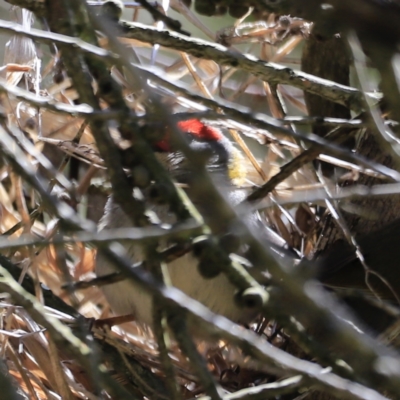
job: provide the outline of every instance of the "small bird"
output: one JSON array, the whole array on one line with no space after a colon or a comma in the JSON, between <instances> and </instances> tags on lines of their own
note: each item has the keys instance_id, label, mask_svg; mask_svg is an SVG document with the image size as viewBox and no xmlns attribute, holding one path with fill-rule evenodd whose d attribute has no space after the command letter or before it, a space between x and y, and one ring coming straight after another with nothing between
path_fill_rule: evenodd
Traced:
<instances>
[{"instance_id":1,"label":"small bird","mask_svg":"<svg viewBox=\"0 0 400 400\"><path fill-rule=\"evenodd\" d=\"M222 315L236 322L247 322L254 317L254 310L244 309L238 306L234 300L236 289L222 273L211 279L204 278L198 271L198 261L190 251L183 256L174 260L167 265L172 285L208 307L214 312ZM198 120L193 119L179 122L178 127L187 135L190 147L196 150L207 150L210 155L207 166L219 188L225 193L227 199L234 206L244 200L247 192L234 184L243 177L242 163L243 159L240 152L234 147L233 143L218 130L210 127ZM124 281L117 283L103 286L102 289L111 307L116 314L123 315L133 315L135 320L151 326L152 322L152 301L150 296L138 286L129 281ZM187 160L180 153L172 151L168 140L162 140L156 146L160 154L160 158L177 182L185 184L190 198L190 180L194 178L188 166ZM100 229L112 229L132 226L130 220L111 196L106 205L104 215L100 223ZM156 213L159 219L164 223L172 224L177 221L175 217L169 210L169 205L152 204L149 200L149 208ZM99 252L96 261L96 275L101 276L117 271ZM141 248L137 245L126 243L126 250L134 263L142 261L143 255ZM207 214L207 208L211 206L208 198L197 193L195 198L191 199L202 214ZM221 234L225 233L221 228Z\"/></svg>"},{"instance_id":2,"label":"small bird","mask_svg":"<svg viewBox=\"0 0 400 400\"><path fill-rule=\"evenodd\" d=\"M361 289L372 295L370 288L382 298L397 303L396 297L400 297L400 276L398 270L400 259L400 219L381 229L358 239L367 264L373 272L369 277L369 288L366 282L366 272L358 259L352 246L343 241L336 242L329 251L321 255L316 261L317 277L325 286L337 289L346 288ZM222 273L211 279L204 278L198 270L198 259L190 252L167 264L172 285L202 303L214 312L222 315L236 322L249 323L256 315L256 311L238 306L234 300L236 289ZM234 183L243 179L246 172L241 154L219 130L209 127L197 119L178 122L179 128L186 133L191 148L199 150L208 150L210 156L207 167L220 188L234 207L246 197L247 191ZM104 286L102 289L113 311L119 315L131 315L135 320L148 326L152 326L152 301L150 296L139 286L128 280ZM186 185L189 196L201 213L206 217L209 205L209 199L197 193L195 198L190 196L190 182L193 176L183 155L172 150L168 139L158 142L155 147L160 159L177 182ZM377 332L383 330L392 320L380 310L356 299L348 299L347 302L360 317ZM124 228L132 226L130 220L111 196L106 205L104 215L99 226L99 230L108 229ZM287 249L287 244L276 236L259 220L257 211L244 216L256 224L261 234L266 240L266 245ZM163 223L173 224L177 220L167 204L153 204L149 198L149 207ZM96 275L101 276L117 271L99 252L96 261ZM137 245L125 243L126 249L134 264L143 260L143 250ZM227 233L221 226L221 234Z\"/></svg>"}]
</instances>

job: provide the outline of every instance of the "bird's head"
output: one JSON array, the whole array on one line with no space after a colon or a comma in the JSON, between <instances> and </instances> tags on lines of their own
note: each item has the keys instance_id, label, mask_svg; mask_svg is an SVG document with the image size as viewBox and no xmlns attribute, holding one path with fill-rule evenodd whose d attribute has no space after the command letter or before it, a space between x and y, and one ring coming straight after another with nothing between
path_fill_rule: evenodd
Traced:
<instances>
[{"instance_id":1,"label":"bird's head","mask_svg":"<svg viewBox=\"0 0 400 400\"><path fill-rule=\"evenodd\" d=\"M235 147L229 139L225 137L221 131L215 128L209 126L197 119L188 119L190 120L180 121L177 125L184 134L191 149L200 154L206 154L208 158L206 165L208 170L212 173L227 178L227 181L236 185L243 185L246 175L246 169L243 156ZM167 134L167 137L157 143L155 148L158 152L158 157L178 181L182 182L186 181L190 173L189 163L181 153L173 150Z\"/></svg>"}]
</instances>

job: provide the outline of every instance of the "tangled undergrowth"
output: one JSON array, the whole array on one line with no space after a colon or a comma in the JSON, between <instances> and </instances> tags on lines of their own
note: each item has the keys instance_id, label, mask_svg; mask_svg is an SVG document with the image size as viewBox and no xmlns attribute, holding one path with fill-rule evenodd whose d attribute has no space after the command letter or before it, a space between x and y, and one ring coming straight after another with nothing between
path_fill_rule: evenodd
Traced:
<instances>
[{"instance_id":1,"label":"tangled undergrowth","mask_svg":"<svg viewBox=\"0 0 400 400\"><path fill-rule=\"evenodd\" d=\"M115 262L125 265L111 244L117 239L145 240L146 235L160 235L161 227L143 227L141 239L136 233L95 232L108 195L121 191L119 201L128 209L132 191L123 187L121 176L131 175L139 167L150 170L156 180L164 174L162 165L153 166L151 154L139 154L149 144L169 134L180 144L176 123L194 117L224 132L240 150L240 170L233 172L236 183L248 191L248 206L258 208L262 222L300 258L309 258L330 245L325 229L333 214L337 221L334 235L353 240L342 210L358 216L351 198L398 193L399 175L392 167L338 145L349 135L362 136L372 125L366 114L374 116L377 130L397 126L396 114L386 115L376 111L382 96L362 80L367 66L354 35L351 44L361 90L299 71L303 45L312 38L313 21L263 10L261 21L219 19L227 26L212 28L182 1L174 0L170 5L184 25L168 17L170 10L141 1L137 4L126 3L122 21L119 2L54 1L50 3L8 0L17 7L10 10L15 22L0 21L0 31L13 35L6 45L0 85L1 99L0 138L0 230L1 352L1 381L8 399L191 398L202 396L227 399L245 398L310 399L321 393L349 399L382 399L400 393L396 355L352 329L343 321L341 307L308 276L296 276L295 265L278 266L268 249L260 247L253 232L246 232L248 243L261 265L267 259L273 283L268 304L261 306L262 315L250 327L238 326L208 313L174 292L156 285L144 275L131 276L165 304L165 312L172 314L180 305L199 319L195 354L179 335L179 322L163 333L176 338L171 344L160 342L160 335L133 321L116 326L115 316L104 298L94 272L95 251L111 252ZM345 107L349 117L312 114L304 91ZM253 287L244 271L239 277L229 270L241 289ZM187 229L190 238L204 234L207 228L200 224ZM340 174L327 178L320 166L334 166ZM393 140L384 136L394 158L398 155ZM330 353L329 343L335 339L340 349ZM208 369L202 368L198 353L206 360ZM366 178L381 184L364 186ZM42 28L32 28L34 15ZM311 134L317 129L325 129L325 135ZM149 15L161 19L154 24Z\"/></svg>"}]
</instances>

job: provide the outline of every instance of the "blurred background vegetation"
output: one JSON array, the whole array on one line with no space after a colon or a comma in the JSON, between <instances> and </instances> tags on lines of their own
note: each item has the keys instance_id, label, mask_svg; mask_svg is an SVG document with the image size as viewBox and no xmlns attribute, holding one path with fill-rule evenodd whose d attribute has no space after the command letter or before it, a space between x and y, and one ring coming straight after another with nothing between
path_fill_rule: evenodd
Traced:
<instances>
[{"instance_id":1,"label":"blurred background vegetation","mask_svg":"<svg viewBox=\"0 0 400 400\"><path fill-rule=\"evenodd\" d=\"M0 130L0 241L1 343L0 380L4 399L163 399L167 398L264 399L400 399L398 340L400 232L398 123L400 106L399 71L400 6L397 1L360 0L356 3L337 0L326 2L315 0L214 1L126 2L119 19L109 12L121 9L121 2L108 2L8 0L0 2L1 101ZM116 237L98 234L95 229L111 192L125 204L133 203L132 190L116 180L139 165L152 171L155 182L165 176L161 166L152 167L153 153L137 154L138 143L148 143L173 133L177 121L193 117L221 130L241 151L246 177L238 183L249 196L243 207L259 210L260 220L296 257L275 259L268 245L261 246L257 233L246 228L246 221L234 220L247 247L249 260L264 273L268 269L268 285L263 287L248 275L248 262L239 257L240 273L229 264L224 271L243 293L248 289L261 314L251 326L239 326L198 308L174 290L157 285L137 268L132 273L111 244ZM166 312L178 316L161 335L135 322L118 324L101 291L94 272L95 251L107 251L122 271L161 302ZM186 245L205 232L213 245L220 239L205 224L195 227ZM185 328L186 312L198 320L195 346ZM213 185L204 187L205 196L217 192ZM223 264L227 254L215 256L216 264ZM164 182L171 192L176 189L170 178ZM175 340L163 341L171 333Z\"/></svg>"}]
</instances>

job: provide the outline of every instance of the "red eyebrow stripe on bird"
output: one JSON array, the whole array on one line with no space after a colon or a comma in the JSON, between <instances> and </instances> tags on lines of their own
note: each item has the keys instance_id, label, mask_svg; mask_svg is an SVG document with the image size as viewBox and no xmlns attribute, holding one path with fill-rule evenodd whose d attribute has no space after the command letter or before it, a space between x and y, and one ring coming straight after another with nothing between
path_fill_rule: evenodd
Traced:
<instances>
[{"instance_id":1,"label":"red eyebrow stripe on bird","mask_svg":"<svg viewBox=\"0 0 400 400\"><path fill-rule=\"evenodd\" d=\"M182 131L187 132L195 136L200 140L211 141L219 141L222 137L222 133L217 130L206 125L197 119L189 119L191 120L181 121L176 124Z\"/></svg>"},{"instance_id":2,"label":"red eyebrow stripe on bird","mask_svg":"<svg viewBox=\"0 0 400 400\"><path fill-rule=\"evenodd\" d=\"M179 121L176 125L183 131L191 134L199 140L206 141L219 141L223 137L221 132L216 129L210 127L206 125L197 119L189 119L191 120ZM167 152L171 151L171 147L169 141L169 135L168 132L166 136L162 141L157 142L156 146L160 151Z\"/></svg>"}]
</instances>

